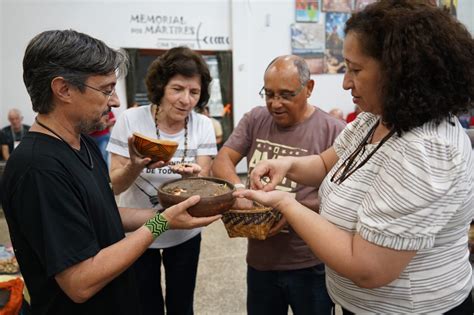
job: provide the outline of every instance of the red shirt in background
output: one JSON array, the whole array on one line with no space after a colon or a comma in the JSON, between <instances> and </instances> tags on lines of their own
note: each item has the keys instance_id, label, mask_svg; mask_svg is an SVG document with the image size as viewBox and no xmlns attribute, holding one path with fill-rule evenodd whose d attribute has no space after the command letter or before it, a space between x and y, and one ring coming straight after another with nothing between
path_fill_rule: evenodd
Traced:
<instances>
[{"instance_id":1,"label":"red shirt in background","mask_svg":"<svg viewBox=\"0 0 474 315\"><path fill-rule=\"evenodd\" d=\"M111 110L108 114L107 125L108 126L104 129L99 131L95 131L89 134L89 135L93 137L97 137L110 133L110 126L113 126L116 120L115 116Z\"/></svg>"}]
</instances>

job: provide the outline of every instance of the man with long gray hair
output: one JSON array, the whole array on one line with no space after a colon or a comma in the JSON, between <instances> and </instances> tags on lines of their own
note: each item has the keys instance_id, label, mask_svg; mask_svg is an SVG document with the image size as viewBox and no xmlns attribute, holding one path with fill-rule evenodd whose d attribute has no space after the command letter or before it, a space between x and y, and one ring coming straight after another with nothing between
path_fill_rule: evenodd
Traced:
<instances>
[{"instance_id":1,"label":"man with long gray hair","mask_svg":"<svg viewBox=\"0 0 474 315\"><path fill-rule=\"evenodd\" d=\"M185 210L200 199L195 196L158 214L152 209L117 208L111 187L107 166L97 146L87 134L101 127L111 108L119 106L119 100L115 91L117 76L125 74L127 59L122 52L111 49L101 41L73 30L41 32L28 43L23 62L23 78L37 116L29 132L11 155L6 167L2 185L3 205L17 259L30 294L33 314L141 314L133 274L129 267L159 235L169 228L186 229L209 224L219 217L193 218ZM124 231L134 231L125 239ZM129 149L132 149L133 138L129 138Z\"/></svg>"}]
</instances>

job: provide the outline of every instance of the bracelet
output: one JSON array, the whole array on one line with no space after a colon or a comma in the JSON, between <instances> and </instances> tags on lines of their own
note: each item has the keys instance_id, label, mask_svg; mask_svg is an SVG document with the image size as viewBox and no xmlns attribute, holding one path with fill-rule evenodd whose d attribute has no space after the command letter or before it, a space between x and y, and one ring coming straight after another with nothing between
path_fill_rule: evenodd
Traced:
<instances>
[{"instance_id":1,"label":"bracelet","mask_svg":"<svg viewBox=\"0 0 474 315\"><path fill-rule=\"evenodd\" d=\"M160 235L169 229L169 225L167 220L163 216L160 212L153 217L147 221L147 222L143 225L149 229L153 236L153 239L155 239Z\"/></svg>"},{"instance_id":2,"label":"bracelet","mask_svg":"<svg viewBox=\"0 0 474 315\"><path fill-rule=\"evenodd\" d=\"M240 183L236 183L235 185L234 183L234 187L237 189L245 189L246 187L244 184Z\"/></svg>"}]
</instances>

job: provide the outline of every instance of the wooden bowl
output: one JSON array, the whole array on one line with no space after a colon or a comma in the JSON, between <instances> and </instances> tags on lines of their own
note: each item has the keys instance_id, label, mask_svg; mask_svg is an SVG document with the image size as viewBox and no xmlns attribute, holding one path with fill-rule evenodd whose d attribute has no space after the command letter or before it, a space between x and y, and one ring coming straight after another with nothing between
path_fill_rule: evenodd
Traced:
<instances>
[{"instance_id":1,"label":"wooden bowl","mask_svg":"<svg viewBox=\"0 0 474 315\"><path fill-rule=\"evenodd\" d=\"M151 138L143 135L138 132L133 133L134 139L134 145L137 151L143 156L151 158L152 162L161 161L168 162L172 157L176 151L178 147L178 143L174 141L157 139Z\"/></svg>"},{"instance_id":2,"label":"wooden bowl","mask_svg":"<svg viewBox=\"0 0 474 315\"><path fill-rule=\"evenodd\" d=\"M158 197L163 207L167 208L183 201L193 195L200 195L201 199L197 204L189 208L188 211L192 216L201 217L210 216L223 213L230 209L235 200L233 193L235 190L234 185L224 180L211 177L189 177L185 178L169 181L161 185L158 190Z\"/></svg>"}]
</instances>

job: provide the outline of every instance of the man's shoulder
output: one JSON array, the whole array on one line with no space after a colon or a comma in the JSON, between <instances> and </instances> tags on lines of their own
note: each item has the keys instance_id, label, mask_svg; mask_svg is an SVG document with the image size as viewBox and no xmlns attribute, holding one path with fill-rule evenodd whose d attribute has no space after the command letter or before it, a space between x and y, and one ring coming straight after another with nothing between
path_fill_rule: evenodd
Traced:
<instances>
[{"instance_id":1,"label":"man's shoulder","mask_svg":"<svg viewBox=\"0 0 474 315\"><path fill-rule=\"evenodd\" d=\"M327 126L330 127L334 127L341 130L346 126L346 122L342 120L332 116L330 114L323 110L317 107L315 107L315 112L312 118L321 122L322 121L326 122Z\"/></svg>"},{"instance_id":2,"label":"man's shoulder","mask_svg":"<svg viewBox=\"0 0 474 315\"><path fill-rule=\"evenodd\" d=\"M265 106L261 106L259 105L254 107L249 111L246 113L249 114L253 116L258 115L258 116L269 117L271 116L268 110Z\"/></svg>"}]
</instances>

